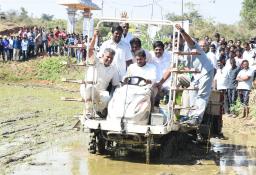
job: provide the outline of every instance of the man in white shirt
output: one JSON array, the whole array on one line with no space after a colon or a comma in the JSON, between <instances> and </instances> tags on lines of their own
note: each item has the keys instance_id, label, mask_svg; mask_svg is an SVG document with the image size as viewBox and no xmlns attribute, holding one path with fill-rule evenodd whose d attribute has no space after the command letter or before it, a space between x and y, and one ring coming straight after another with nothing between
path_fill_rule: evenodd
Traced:
<instances>
[{"instance_id":1,"label":"man in white shirt","mask_svg":"<svg viewBox=\"0 0 256 175\"><path fill-rule=\"evenodd\" d=\"M91 107L93 106L92 101L95 105L96 102L96 111L98 111L102 113L104 109L106 109L108 103L110 99L110 96L108 90L107 92L107 87L108 87L110 82L111 82L113 87L119 85L119 79L116 68L112 63L113 60L115 55L115 51L114 50L110 48L106 48L103 53L103 54L99 60L94 58L93 57L93 50L96 39L98 32L96 31L90 44L89 56L90 62L95 63L95 66L90 66L87 71L85 75L85 84L82 84L80 88L80 93L85 102L85 113L92 113L93 108Z\"/></svg>"},{"instance_id":2,"label":"man in white shirt","mask_svg":"<svg viewBox=\"0 0 256 175\"><path fill-rule=\"evenodd\" d=\"M213 44L211 44L210 47L210 49L208 53L207 54L208 59L210 60L213 65L214 68L217 69L217 63L216 50L216 46Z\"/></svg>"},{"instance_id":3,"label":"man in white shirt","mask_svg":"<svg viewBox=\"0 0 256 175\"><path fill-rule=\"evenodd\" d=\"M136 63L132 64L128 67L126 76L124 77L131 77L136 76L144 78L147 81L143 83L149 84L151 85L150 87L152 91L151 92L151 107L152 111L154 109L153 107L155 103L155 98L157 94L157 88L154 86L156 82L157 76L156 69L155 65L152 64L147 62L146 59L146 52L143 50L137 50L135 53ZM134 83L136 83L135 81Z\"/></svg>"},{"instance_id":4,"label":"man in white shirt","mask_svg":"<svg viewBox=\"0 0 256 175\"><path fill-rule=\"evenodd\" d=\"M227 94L228 78L228 70L231 68L228 68L228 69L224 67L223 63L219 60L217 62L218 68L215 75L214 80L215 89L216 89L221 92L224 96L224 111L225 113L229 113L231 111L229 111Z\"/></svg>"},{"instance_id":5,"label":"man in white shirt","mask_svg":"<svg viewBox=\"0 0 256 175\"><path fill-rule=\"evenodd\" d=\"M169 69L171 64L172 56L170 52L164 50L164 44L160 41L155 41L153 44L153 48L154 50L150 52L152 56L152 59L148 61L156 66L157 74L157 80L155 81L159 82L162 78L164 73ZM170 79L167 79L162 85L162 89L169 89L170 83L169 85Z\"/></svg>"},{"instance_id":6,"label":"man in white shirt","mask_svg":"<svg viewBox=\"0 0 256 175\"><path fill-rule=\"evenodd\" d=\"M136 63L137 61L135 57L136 50L137 51L142 49L141 46L141 40L138 38L137 37L133 38L130 42L131 50L133 57L132 61L134 62L132 63ZM146 61L148 61L152 59L152 56L151 55L147 50L143 49L145 51L146 57Z\"/></svg>"},{"instance_id":7,"label":"man in white shirt","mask_svg":"<svg viewBox=\"0 0 256 175\"><path fill-rule=\"evenodd\" d=\"M129 45L127 44L123 41L121 39L123 31L122 26L112 27L112 39L109 40L104 42L100 48L99 55L97 56L101 57L103 53L106 48L110 48L114 50L115 52L115 56L113 61L113 65L115 65L117 69L119 77L119 81L121 81L123 77L126 73L126 69L132 62L132 56Z\"/></svg>"},{"instance_id":8,"label":"man in white shirt","mask_svg":"<svg viewBox=\"0 0 256 175\"><path fill-rule=\"evenodd\" d=\"M110 99L109 91L108 93L107 88L110 82L111 82L113 87L118 86L119 84L119 79L117 72L116 67L111 64L113 60L115 54L114 50L110 48L106 48L101 59L99 60L95 60L95 66L91 66L89 67L85 76L85 84L82 84L80 88L80 93L85 102L85 109L86 109L85 113L92 113L92 103L93 99L95 104L96 102L96 111L102 112L107 106L108 103ZM93 98L91 97L94 96Z\"/></svg>"},{"instance_id":9,"label":"man in white shirt","mask_svg":"<svg viewBox=\"0 0 256 175\"><path fill-rule=\"evenodd\" d=\"M135 52L136 63L131 64L128 68L127 71L127 73L125 77L129 77L136 76L144 78L147 82L146 83L150 84L154 84L156 81L156 69L155 65L151 64L146 62L146 54L144 50L139 50Z\"/></svg>"},{"instance_id":10,"label":"man in white shirt","mask_svg":"<svg viewBox=\"0 0 256 175\"><path fill-rule=\"evenodd\" d=\"M168 100L169 93L170 81L172 79L168 78L166 80L166 81L161 84L159 84L159 83L164 75L164 74L170 67L172 59L172 56L170 52L164 50L164 44L160 41L155 41L153 44L153 48L154 50L150 52L152 56L152 59L147 62L154 64L156 68L156 77L157 75L156 82L161 86L158 86L158 92L155 99L155 106L159 106L160 102L160 100L166 96Z\"/></svg>"},{"instance_id":11,"label":"man in white shirt","mask_svg":"<svg viewBox=\"0 0 256 175\"><path fill-rule=\"evenodd\" d=\"M255 60L256 54L254 50L252 49L251 48L249 44L249 43L246 42L242 45L244 46L243 59L244 59L248 60L249 64L250 67L255 70L254 64L256 63Z\"/></svg>"},{"instance_id":12,"label":"man in white shirt","mask_svg":"<svg viewBox=\"0 0 256 175\"><path fill-rule=\"evenodd\" d=\"M249 108L248 106L249 100L249 96L252 86L254 71L255 70L250 69L249 66L249 61L247 60L243 60L242 65L242 69L238 74L236 79L238 82L237 88L241 103L244 105L244 117L247 117L249 112Z\"/></svg>"},{"instance_id":13,"label":"man in white shirt","mask_svg":"<svg viewBox=\"0 0 256 175\"><path fill-rule=\"evenodd\" d=\"M129 23L122 23L121 25L123 29L122 41L123 41L129 45L131 40L133 39L133 37L131 33L129 31Z\"/></svg>"}]
</instances>

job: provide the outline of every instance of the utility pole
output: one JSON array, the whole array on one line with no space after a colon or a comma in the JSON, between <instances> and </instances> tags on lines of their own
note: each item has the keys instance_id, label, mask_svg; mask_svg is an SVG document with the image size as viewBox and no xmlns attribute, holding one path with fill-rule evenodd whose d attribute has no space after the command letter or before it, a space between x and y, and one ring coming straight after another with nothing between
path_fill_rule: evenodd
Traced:
<instances>
[{"instance_id":1,"label":"utility pole","mask_svg":"<svg viewBox=\"0 0 256 175\"><path fill-rule=\"evenodd\" d=\"M102 8L101 13L102 18L103 16L103 12L104 4L104 0L102 0L101 5Z\"/></svg>"},{"instance_id":2,"label":"utility pole","mask_svg":"<svg viewBox=\"0 0 256 175\"><path fill-rule=\"evenodd\" d=\"M153 14L154 6L154 0L152 0L151 9L151 20L153 18Z\"/></svg>"},{"instance_id":3,"label":"utility pole","mask_svg":"<svg viewBox=\"0 0 256 175\"><path fill-rule=\"evenodd\" d=\"M184 4L183 0L182 1L182 26L183 28L184 15Z\"/></svg>"}]
</instances>

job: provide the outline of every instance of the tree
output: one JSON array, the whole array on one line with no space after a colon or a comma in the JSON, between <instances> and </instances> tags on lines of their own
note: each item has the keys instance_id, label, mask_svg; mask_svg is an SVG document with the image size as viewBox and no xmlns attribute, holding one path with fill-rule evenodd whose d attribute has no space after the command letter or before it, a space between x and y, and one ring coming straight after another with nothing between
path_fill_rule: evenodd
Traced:
<instances>
[{"instance_id":1,"label":"tree","mask_svg":"<svg viewBox=\"0 0 256 175\"><path fill-rule=\"evenodd\" d=\"M255 28L256 26L256 17L255 19L256 13L256 0L244 0L243 3L242 8L240 14L244 23L248 25L247 26L251 29Z\"/></svg>"},{"instance_id":2,"label":"tree","mask_svg":"<svg viewBox=\"0 0 256 175\"><path fill-rule=\"evenodd\" d=\"M55 15L51 15L43 13L41 16L41 19L47 21L52 21L54 16Z\"/></svg>"},{"instance_id":3,"label":"tree","mask_svg":"<svg viewBox=\"0 0 256 175\"><path fill-rule=\"evenodd\" d=\"M25 19L28 18L28 12L24 9L26 8L22 7L20 9L21 13L20 11L20 17L21 19Z\"/></svg>"}]
</instances>

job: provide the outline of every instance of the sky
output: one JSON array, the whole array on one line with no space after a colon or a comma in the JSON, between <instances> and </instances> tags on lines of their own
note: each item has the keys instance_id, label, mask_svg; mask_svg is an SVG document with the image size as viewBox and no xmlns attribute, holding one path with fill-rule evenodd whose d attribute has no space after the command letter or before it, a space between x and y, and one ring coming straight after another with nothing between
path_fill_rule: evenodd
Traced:
<instances>
[{"instance_id":1,"label":"sky","mask_svg":"<svg viewBox=\"0 0 256 175\"><path fill-rule=\"evenodd\" d=\"M162 19L168 13L174 13L181 16L182 6L182 0L96 0L91 0L100 6L103 1L103 17L120 17L120 13L124 11L128 13L129 18L146 19L151 19L151 15L153 19ZM242 0L183 0L184 4L188 2L191 2L195 4L195 7L204 18L208 18L212 19L217 22L231 24L238 22L240 19L240 12L242 5ZM33 15L35 17L40 17L42 13L44 13L52 15L56 18L67 19L67 16L65 7L58 4L58 0L0 0L0 9L3 11L14 10L18 10L23 6L29 13L29 15ZM102 17L102 11L93 11L93 16L98 17ZM188 10L185 6L184 8L184 13ZM154 2L153 9L152 6L152 2Z\"/></svg>"}]
</instances>

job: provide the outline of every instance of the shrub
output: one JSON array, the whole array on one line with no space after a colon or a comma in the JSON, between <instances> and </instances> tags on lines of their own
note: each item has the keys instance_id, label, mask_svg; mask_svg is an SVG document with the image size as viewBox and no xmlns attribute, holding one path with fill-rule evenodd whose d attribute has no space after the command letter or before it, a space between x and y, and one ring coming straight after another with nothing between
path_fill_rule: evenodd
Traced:
<instances>
[{"instance_id":1,"label":"shrub","mask_svg":"<svg viewBox=\"0 0 256 175\"><path fill-rule=\"evenodd\" d=\"M61 63L62 59L59 57L49 57L51 58L44 59L39 63L37 71L37 78L41 80L59 80L60 78L61 73L64 71L64 67Z\"/></svg>"}]
</instances>

